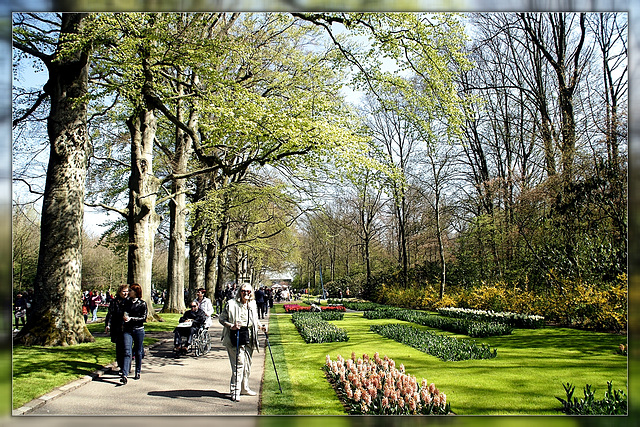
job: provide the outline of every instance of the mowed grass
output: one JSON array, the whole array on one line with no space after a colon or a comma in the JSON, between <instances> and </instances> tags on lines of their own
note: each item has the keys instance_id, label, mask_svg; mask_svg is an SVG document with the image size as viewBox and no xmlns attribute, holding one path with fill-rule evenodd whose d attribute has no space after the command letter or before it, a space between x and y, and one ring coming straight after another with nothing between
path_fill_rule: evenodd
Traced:
<instances>
[{"instance_id":1,"label":"mowed grass","mask_svg":"<svg viewBox=\"0 0 640 427\"><path fill-rule=\"evenodd\" d=\"M26 403L51 391L56 388L89 374L102 367L111 363L115 360L115 345L110 341L110 337L104 333L104 322L87 324L95 339L95 343L85 343L73 346L61 347L52 347L34 346L28 347L14 346L12 355L13 369L12 393L13 397L12 404L13 409L18 408ZM165 322L151 322L144 325L147 332L173 330L181 314L160 314ZM157 340L145 336L144 345L148 346Z\"/></svg>"},{"instance_id":2,"label":"mowed grass","mask_svg":"<svg viewBox=\"0 0 640 427\"><path fill-rule=\"evenodd\" d=\"M365 352L371 356L377 351L382 358L386 355L395 360L397 365L404 364L407 373L434 383L447 397L453 412L460 415L558 415L561 406L556 397L566 398L562 384L569 382L576 386L575 396L582 397L582 388L589 383L595 388L597 399L603 398L607 381L613 381L614 389L621 389L627 392L627 358L616 353L617 346L627 340L624 336L562 328L547 328L535 330L517 329L509 336L475 339L476 343L485 343L498 348L498 355L495 359L446 362L369 331L371 324L406 323L396 320L370 320L363 318L361 313L346 313L344 320L332 322L348 331L349 341L340 343L306 344L279 305L269 318L271 346L284 393L280 394L270 356L266 360L261 413L267 415L341 415L345 413L333 389L325 377L322 368L327 354L334 360L338 354L348 359L353 351L360 358ZM471 338L437 331L465 339Z\"/></svg>"}]
</instances>

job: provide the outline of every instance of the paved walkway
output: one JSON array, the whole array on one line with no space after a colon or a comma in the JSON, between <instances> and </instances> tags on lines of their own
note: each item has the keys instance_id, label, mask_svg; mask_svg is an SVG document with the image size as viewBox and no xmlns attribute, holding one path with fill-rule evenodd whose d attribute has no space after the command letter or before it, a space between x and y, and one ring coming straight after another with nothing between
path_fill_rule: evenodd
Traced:
<instances>
[{"instance_id":1,"label":"paved walkway","mask_svg":"<svg viewBox=\"0 0 640 427\"><path fill-rule=\"evenodd\" d=\"M105 369L66 385L13 411L13 415L137 415L153 416L166 415L258 415L266 352L268 352L264 335L260 334L260 352L254 351L249 387L258 392L258 396L241 396L240 402L233 402L229 395L231 369L226 350L221 341L222 326L215 318L210 329L212 349L207 355L196 357L190 355L175 357L173 351L173 333L166 333L160 341L147 350L143 362L140 381L131 377L126 385L122 385L117 374ZM262 323L269 323L267 318Z\"/></svg>"}]
</instances>

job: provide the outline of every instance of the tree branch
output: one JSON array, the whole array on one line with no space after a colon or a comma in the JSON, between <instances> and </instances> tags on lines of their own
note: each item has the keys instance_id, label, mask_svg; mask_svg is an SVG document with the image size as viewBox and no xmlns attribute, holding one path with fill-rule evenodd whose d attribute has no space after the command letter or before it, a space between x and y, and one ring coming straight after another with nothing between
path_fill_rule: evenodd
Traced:
<instances>
[{"instance_id":1,"label":"tree branch","mask_svg":"<svg viewBox=\"0 0 640 427\"><path fill-rule=\"evenodd\" d=\"M90 207L100 207L108 211L113 212L119 213L121 215L126 219L128 217L129 211L128 209L121 209L108 205L101 203L94 204L86 202L85 201L84 205Z\"/></svg>"},{"instance_id":2,"label":"tree branch","mask_svg":"<svg viewBox=\"0 0 640 427\"><path fill-rule=\"evenodd\" d=\"M48 96L45 92L41 92L36 100L32 106L20 117L12 121L12 127L13 127L17 126L20 122L24 120L34 112L42 103Z\"/></svg>"}]
</instances>

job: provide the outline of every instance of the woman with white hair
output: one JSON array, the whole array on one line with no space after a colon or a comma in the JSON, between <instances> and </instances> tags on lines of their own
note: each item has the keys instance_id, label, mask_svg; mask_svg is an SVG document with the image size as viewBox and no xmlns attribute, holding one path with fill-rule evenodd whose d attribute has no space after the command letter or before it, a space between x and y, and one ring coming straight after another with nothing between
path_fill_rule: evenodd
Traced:
<instances>
[{"instance_id":1,"label":"woman with white hair","mask_svg":"<svg viewBox=\"0 0 640 427\"><path fill-rule=\"evenodd\" d=\"M266 327L261 323L258 315L256 302L255 302L251 285L247 283L240 286L235 298L228 300L219 317L219 321L224 327L222 335L223 344L227 350L232 371L230 385L231 399L235 401L239 400L240 395L248 395L253 396L257 394L249 388L249 379L253 349L259 351L258 336L258 328L266 332Z\"/></svg>"}]
</instances>

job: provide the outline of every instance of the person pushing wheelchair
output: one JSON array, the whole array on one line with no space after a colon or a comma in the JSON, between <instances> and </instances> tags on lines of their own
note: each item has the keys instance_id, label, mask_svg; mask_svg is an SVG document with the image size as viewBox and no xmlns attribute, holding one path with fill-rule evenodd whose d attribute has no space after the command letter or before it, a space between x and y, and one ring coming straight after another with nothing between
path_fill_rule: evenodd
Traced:
<instances>
[{"instance_id":1,"label":"person pushing wheelchair","mask_svg":"<svg viewBox=\"0 0 640 427\"><path fill-rule=\"evenodd\" d=\"M174 352L182 352L186 353L191 345L194 336L205 323L207 319L206 313L201 309L196 301L192 301L189 309L180 317L178 326L174 330ZM183 337L187 337L186 346L182 346Z\"/></svg>"}]
</instances>

